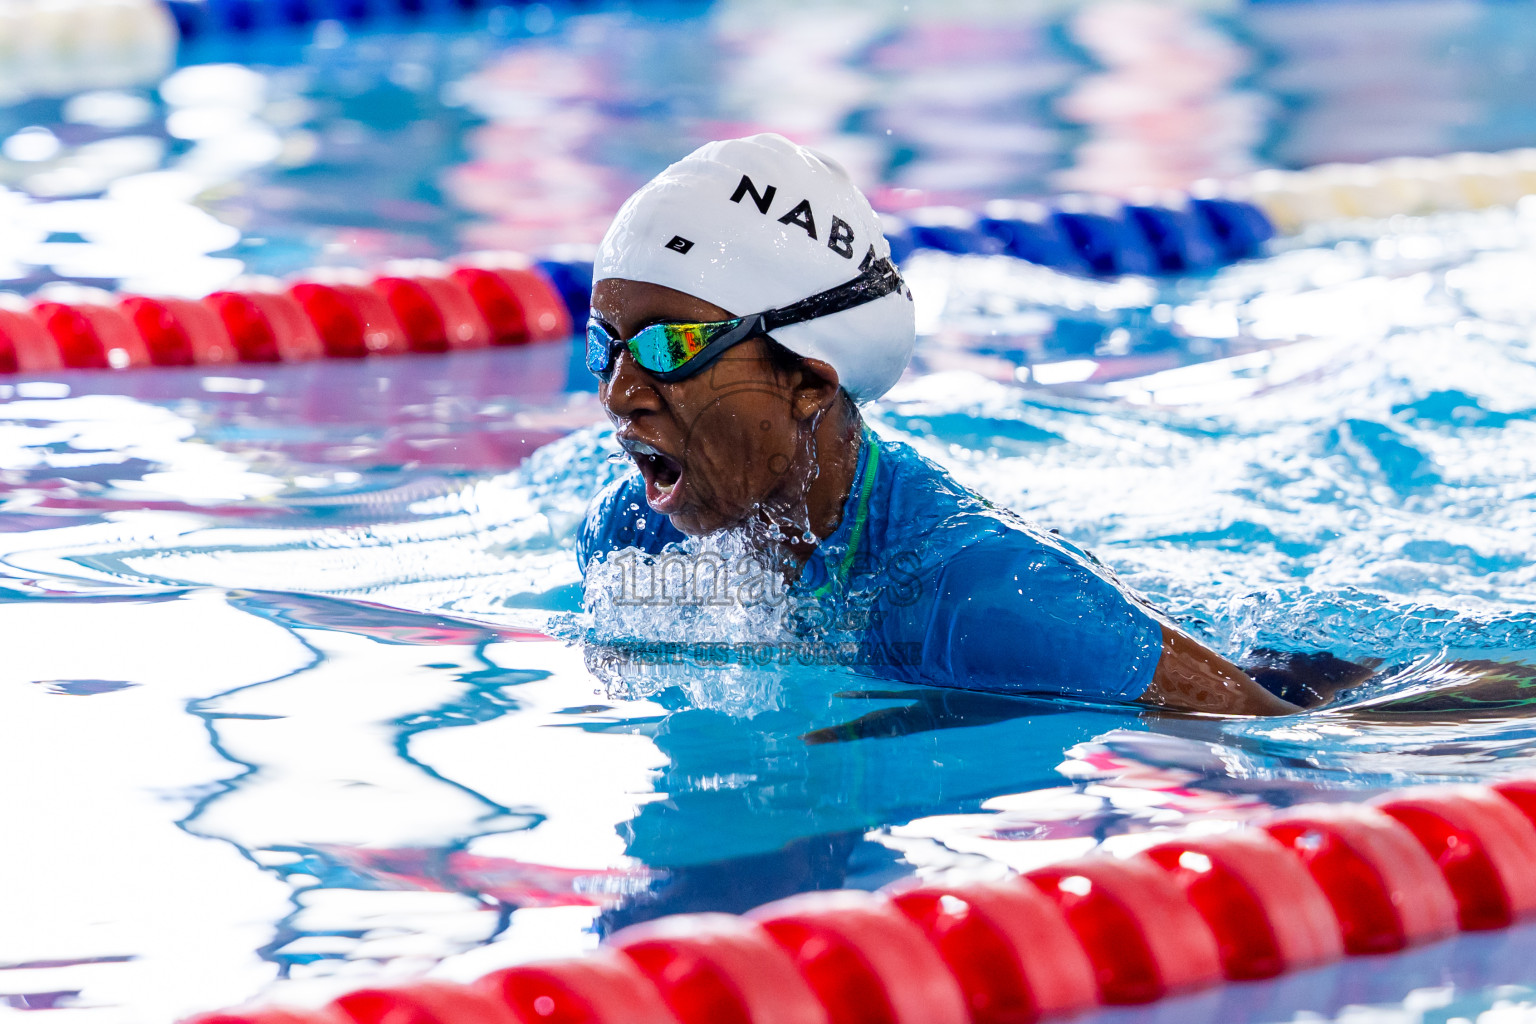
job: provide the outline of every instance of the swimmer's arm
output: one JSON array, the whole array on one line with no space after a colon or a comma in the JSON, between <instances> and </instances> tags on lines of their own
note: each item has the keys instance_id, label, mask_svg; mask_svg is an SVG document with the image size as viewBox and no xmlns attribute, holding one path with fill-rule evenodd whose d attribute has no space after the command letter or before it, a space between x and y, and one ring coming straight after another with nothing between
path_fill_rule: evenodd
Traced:
<instances>
[{"instance_id":1,"label":"swimmer's arm","mask_svg":"<svg viewBox=\"0 0 1536 1024\"><path fill-rule=\"evenodd\" d=\"M1300 708L1276 696L1256 682L1234 664L1206 648L1195 639L1162 624L1163 651L1151 684L1139 702L1171 709L1237 715L1273 716L1298 712Z\"/></svg>"}]
</instances>

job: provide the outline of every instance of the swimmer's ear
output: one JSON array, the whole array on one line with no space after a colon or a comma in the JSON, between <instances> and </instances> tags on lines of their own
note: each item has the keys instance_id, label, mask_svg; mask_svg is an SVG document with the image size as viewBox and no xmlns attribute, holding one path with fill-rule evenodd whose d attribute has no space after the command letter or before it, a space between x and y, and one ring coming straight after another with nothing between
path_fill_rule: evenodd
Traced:
<instances>
[{"instance_id":1,"label":"swimmer's ear","mask_svg":"<svg viewBox=\"0 0 1536 1024\"><path fill-rule=\"evenodd\" d=\"M792 412L796 419L804 421L810 420L830 409L837 400L840 388L840 381L836 370L829 364L823 361L802 356L792 391Z\"/></svg>"}]
</instances>

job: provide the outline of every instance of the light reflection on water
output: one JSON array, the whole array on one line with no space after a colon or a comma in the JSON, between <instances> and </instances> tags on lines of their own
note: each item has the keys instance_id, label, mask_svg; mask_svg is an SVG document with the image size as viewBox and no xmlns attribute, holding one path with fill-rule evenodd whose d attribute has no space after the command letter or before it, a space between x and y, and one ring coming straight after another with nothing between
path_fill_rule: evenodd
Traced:
<instances>
[{"instance_id":1,"label":"light reflection on water","mask_svg":"<svg viewBox=\"0 0 1536 1024\"><path fill-rule=\"evenodd\" d=\"M0 255L0 282L24 294L60 279L155 293L201 295L246 272L283 275L317 265L371 266L381 261L502 247L537 252L595 244L622 198L668 163L707 139L774 129L826 150L847 166L882 211L1082 190L1128 196L1258 169L1527 146L1532 136L1530 41L1536 36L1536 12L1523 5L1458 1L1218 6L1115 0L1069 5L921 2L857 7L821 1L771 5L724 0L599 10L499 7L478 15L349 31L333 21L305 32L210 36L182 47L179 68L162 80L0 107Z\"/></svg>"},{"instance_id":2,"label":"light reflection on water","mask_svg":"<svg viewBox=\"0 0 1536 1024\"><path fill-rule=\"evenodd\" d=\"M1007 383L1015 366L1047 360L1063 344L998 303L1014 289L1072 290L1027 268L963 259L914 266L914 284L944 294L920 347L924 367L870 413L878 431L907 439L985 494L1093 548L1135 585L1231 654L1263 645L1383 659L1385 675L1340 706L1280 721L1225 722L899 686L834 667L727 672L685 664L658 666L638 689L593 677L584 650L545 636L581 604L571 538L588 498L621 466L566 346L384 363L278 368L206 380L195 371L75 376L51 389L22 384L3 421L5 686L6 820L36 823L5 848L5 877L32 882L8 898L0 965L14 1004L138 1021L238 1000L259 989L304 1002L358 982L435 970L451 977L590 944L598 931L665 912L742 908L809 887L874 885L917 869L1022 867L1195 818L1210 828L1305 799L1351 799L1414 780L1490 777L1519 764L1533 744L1521 680L1483 687L1484 708L1457 707L1466 660L1517 661L1536 651L1529 536L1536 519L1529 305L1503 286L1536 259L1528 215L1343 227L1267 262L1165 289L1124 285L1116 302L1078 304L1106 326L1136 325L1129 345L1088 350L1093 376L1043 389ZM1267 1013L1393 999L1421 983L1422 956L1385 981L1345 966L1314 985L1264 988ZM1463 941L1428 956L1463 987L1518 981ZM1221 304L1233 329L1215 338L1171 340L1140 328L1163 303L1173 324ZM1187 1019L1229 1020L1247 989L1178 1004ZM983 374L939 364L987 346ZM1176 370L1207 377L1172 393L1157 382ZM1278 294L1311 311L1284 318ZM1270 363L1216 355L1272 351ZM1034 307L1061 318L1067 299Z\"/></svg>"}]
</instances>

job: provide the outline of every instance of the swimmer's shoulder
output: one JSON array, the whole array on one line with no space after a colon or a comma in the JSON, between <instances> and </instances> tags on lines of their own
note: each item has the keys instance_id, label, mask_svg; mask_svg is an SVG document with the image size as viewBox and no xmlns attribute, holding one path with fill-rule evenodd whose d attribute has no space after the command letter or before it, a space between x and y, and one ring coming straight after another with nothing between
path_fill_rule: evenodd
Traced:
<instances>
[{"instance_id":1,"label":"swimmer's shoulder","mask_svg":"<svg viewBox=\"0 0 1536 1024\"><path fill-rule=\"evenodd\" d=\"M646 501L644 480L637 471L631 470L600 490L589 506L577 537L577 559L583 573L593 557L628 548L635 548L657 554L668 544L680 542L684 537L671 523L668 517L651 509Z\"/></svg>"},{"instance_id":2,"label":"swimmer's shoulder","mask_svg":"<svg viewBox=\"0 0 1536 1024\"><path fill-rule=\"evenodd\" d=\"M956 480L950 473L906 443L877 438L879 457L871 504L871 518L878 531L896 537L924 537L951 546L967 545L985 538L1015 530L1031 530L1025 519L977 494Z\"/></svg>"},{"instance_id":3,"label":"swimmer's shoulder","mask_svg":"<svg viewBox=\"0 0 1536 1024\"><path fill-rule=\"evenodd\" d=\"M903 442L876 438L881 453L870 516L878 533L883 534L889 547L920 540L923 547L953 554L962 549L981 548L1001 555L1005 553L1026 555L1048 552L1082 564L1097 574L1111 576L1096 556L1053 530L1049 530L967 488L943 468Z\"/></svg>"},{"instance_id":4,"label":"swimmer's shoulder","mask_svg":"<svg viewBox=\"0 0 1536 1024\"><path fill-rule=\"evenodd\" d=\"M1023 692L1103 699L1132 699L1146 689L1161 654L1162 635L1158 624L1093 555L1064 538L968 489L942 468L900 442L881 442L870 520L871 563L901 569L891 592L895 598L880 619L881 641L890 644L919 643L924 657L916 678L934 684L1002 692Z\"/></svg>"}]
</instances>

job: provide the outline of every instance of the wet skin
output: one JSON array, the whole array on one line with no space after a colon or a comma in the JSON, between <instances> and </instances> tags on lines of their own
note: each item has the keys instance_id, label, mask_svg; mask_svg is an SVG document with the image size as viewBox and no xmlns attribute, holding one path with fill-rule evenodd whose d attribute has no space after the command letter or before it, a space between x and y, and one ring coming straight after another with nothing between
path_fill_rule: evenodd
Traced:
<instances>
[{"instance_id":1,"label":"wet skin","mask_svg":"<svg viewBox=\"0 0 1536 1024\"><path fill-rule=\"evenodd\" d=\"M764 527L766 533L795 535L780 545L791 568L808 558L816 543L835 532L855 475L859 456L860 420L857 409L840 395L837 372L824 362L804 358L792 371L775 368L763 339L754 338L733 347L699 374L675 382L661 382L638 366L626 349L619 348L610 376L600 384L599 397L619 437L645 479L647 502L687 535L696 536L744 524ZM1262 687L1239 668L1171 625L1163 624L1163 654L1143 703L1168 709L1240 715L1277 715L1300 710ZM733 313L691 295L661 286L611 278L594 285L591 312L623 341L644 328L660 322L709 322L730 319ZM798 536L808 529L815 540Z\"/></svg>"},{"instance_id":2,"label":"wet skin","mask_svg":"<svg viewBox=\"0 0 1536 1024\"><path fill-rule=\"evenodd\" d=\"M1299 711L1298 707L1274 695L1231 662L1205 647L1196 640L1166 623L1162 623L1163 652L1150 687L1139 699L1143 703L1168 709L1238 715L1281 715Z\"/></svg>"},{"instance_id":3,"label":"wet skin","mask_svg":"<svg viewBox=\"0 0 1536 1024\"><path fill-rule=\"evenodd\" d=\"M785 545L799 563L836 528L857 467L860 420L856 409L840 396L838 376L829 364L807 359L791 372L776 370L760 337L732 347L702 371L681 381L661 382L639 367L626 349L619 348L610 377L600 384L599 397L618 435L645 479L647 502L685 534L696 536L749 523L799 536L808 528L816 540L797 539ZM624 341L645 327L662 322L709 322L729 319L732 314L704 300L661 286L610 278L594 286L591 311Z\"/></svg>"}]
</instances>

